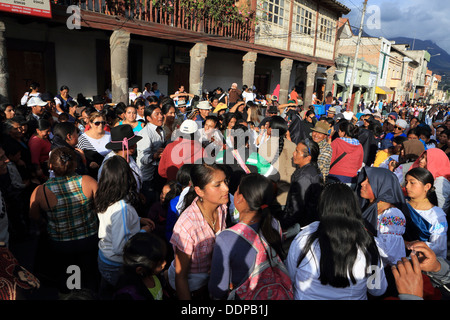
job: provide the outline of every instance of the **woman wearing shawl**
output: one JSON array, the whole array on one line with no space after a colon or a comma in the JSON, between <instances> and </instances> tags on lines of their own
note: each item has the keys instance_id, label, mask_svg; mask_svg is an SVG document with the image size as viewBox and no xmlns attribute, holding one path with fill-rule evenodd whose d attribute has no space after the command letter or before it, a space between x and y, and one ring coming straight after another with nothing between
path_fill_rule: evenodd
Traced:
<instances>
[{"instance_id":1,"label":"woman wearing shawl","mask_svg":"<svg viewBox=\"0 0 450 320\"><path fill-rule=\"evenodd\" d=\"M442 209L437 206L437 199L433 185L434 179L431 172L424 168L412 168L407 174L405 180L405 187L408 198L408 207L412 217L421 217L422 220L415 221L423 231L420 238L414 239L425 242L434 252L438 257L447 258L447 235L448 225L445 213Z\"/></svg>"},{"instance_id":2,"label":"woman wearing shawl","mask_svg":"<svg viewBox=\"0 0 450 320\"><path fill-rule=\"evenodd\" d=\"M415 161L411 168L418 168L416 167L424 168L431 172L434 178L434 185L439 207L443 209L445 213L449 213L448 211L450 207L450 161L445 152L437 148L432 148L423 152L419 158Z\"/></svg>"},{"instance_id":3,"label":"woman wearing shawl","mask_svg":"<svg viewBox=\"0 0 450 320\"><path fill-rule=\"evenodd\" d=\"M399 260L406 255L403 237L405 233L408 213L404 196L400 185L396 176L387 169L381 168L364 167L360 179L357 192L360 197L362 206L363 217L369 225L367 226L369 231L372 231L379 249L384 265L394 265Z\"/></svg>"}]
</instances>

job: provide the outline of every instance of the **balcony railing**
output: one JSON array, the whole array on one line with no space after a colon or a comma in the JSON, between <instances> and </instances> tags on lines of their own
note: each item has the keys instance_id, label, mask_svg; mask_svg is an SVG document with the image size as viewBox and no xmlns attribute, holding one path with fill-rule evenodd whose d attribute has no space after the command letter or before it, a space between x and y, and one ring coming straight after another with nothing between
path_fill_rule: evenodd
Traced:
<instances>
[{"instance_id":1,"label":"balcony railing","mask_svg":"<svg viewBox=\"0 0 450 320\"><path fill-rule=\"evenodd\" d=\"M83 10L103 14L114 17L122 17L129 19L154 23L215 36L231 38L250 42L254 42L254 20L250 18L246 20L240 21L231 17L224 17L219 21L211 17L204 17L200 18L191 10L181 7L181 0L165 1L164 5L160 4L154 5L154 0L52 0L53 4L65 6L76 5Z\"/></svg>"}]
</instances>

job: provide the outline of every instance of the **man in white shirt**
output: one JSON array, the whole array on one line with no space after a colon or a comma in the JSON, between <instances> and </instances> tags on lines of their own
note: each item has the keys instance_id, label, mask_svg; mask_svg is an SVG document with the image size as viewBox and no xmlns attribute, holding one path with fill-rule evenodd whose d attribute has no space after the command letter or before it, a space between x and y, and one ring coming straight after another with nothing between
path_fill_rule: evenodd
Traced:
<instances>
[{"instance_id":1,"label":"man in white shirt","mask_svg":"<svg viewBox=\"0 0 450 320\"><path fill-rule=\"evenodd\" d=\"M154 92L152 91L152 87L150 83L146 82L144 86L145 88L144 93L143 91L142 96L145 100L145 106L148 106L149 104L148 97L152 96L156 96Z\"/></svg>"},{"instance_id":2,"label":"man in white shirt","mask_svg":"<svg viewBox=\"0 0 450 320\"><path fill-rule=\"evenodd\" d=\"M165 134L162 127L164 117L159 106L155 105L151 105L145 109L144 116L148 122L146 126L137 134L143 138L137 142L137 157L136 162L141 171L142 177L142 186L141 191L147 200L147 206L154 202L159 198L160 189L162 189L161 181L158 179L157 166L158 168L160 158L165 146Z\"/></svg>"}]
</instances>

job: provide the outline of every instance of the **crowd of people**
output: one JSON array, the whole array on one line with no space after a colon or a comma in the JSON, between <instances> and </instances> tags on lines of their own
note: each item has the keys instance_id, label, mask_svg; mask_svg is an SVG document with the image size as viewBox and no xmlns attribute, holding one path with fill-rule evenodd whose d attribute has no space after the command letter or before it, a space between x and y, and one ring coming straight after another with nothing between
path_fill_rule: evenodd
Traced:
<instances>
[{"instance_id":1,"label":"crowd of people","mask_svg":"<svg viewBox=\"0 0 450 320\"><path fill-rule=\"evenodd\" d=\"M39 91L39 84L33 83L19 102L1 104L0 169L0 243L2 249L13 253L17 245L31 238L38 241L34 252L29 252L34 262L27 279L31 284L11 273L8 280L22 288L39 291L39 283L56 289L60 299L75 299L87 295L90 299L183 300L263 299L268 300L445 299L450 275L447 259L447 217L450 205L450 108L445 104L433 105L420 101L360 104L356 113L341 99L326 94L322 113L314 105L305 106L294 87L286 103L279 103L278 94L260 95L244 84L241 91L234 82L228 90L217 88L199 97L186 92L183 85L173 94L165 95L158 90L157 83L145 83L143 94L135 84L127 102L112 103L106 94L87 99L80 94L72 99L69 86L61 86L59 95ZM68 286L68 266L79 266L82 281L75 289ZM2 292L2 297L17 295Z\"/></svg>"}]
</instances>

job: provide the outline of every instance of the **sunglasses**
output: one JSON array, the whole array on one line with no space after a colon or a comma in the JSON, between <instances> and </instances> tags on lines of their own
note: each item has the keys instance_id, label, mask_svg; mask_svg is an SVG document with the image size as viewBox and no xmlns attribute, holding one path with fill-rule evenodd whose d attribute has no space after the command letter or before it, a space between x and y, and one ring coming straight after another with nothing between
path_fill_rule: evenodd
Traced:
<instances>
[{"instance_id":1,"label":"sunglasses","mask_svg":"<svg viewBox=\"0 0 450 320\"><path fill-rule=\"evenodd\" d=\"M99 126L101 124L103 127L106 123L106 121L96 121L98 122L94 122L92 123L96 126Z\"/></svg>"}]
</instances>

